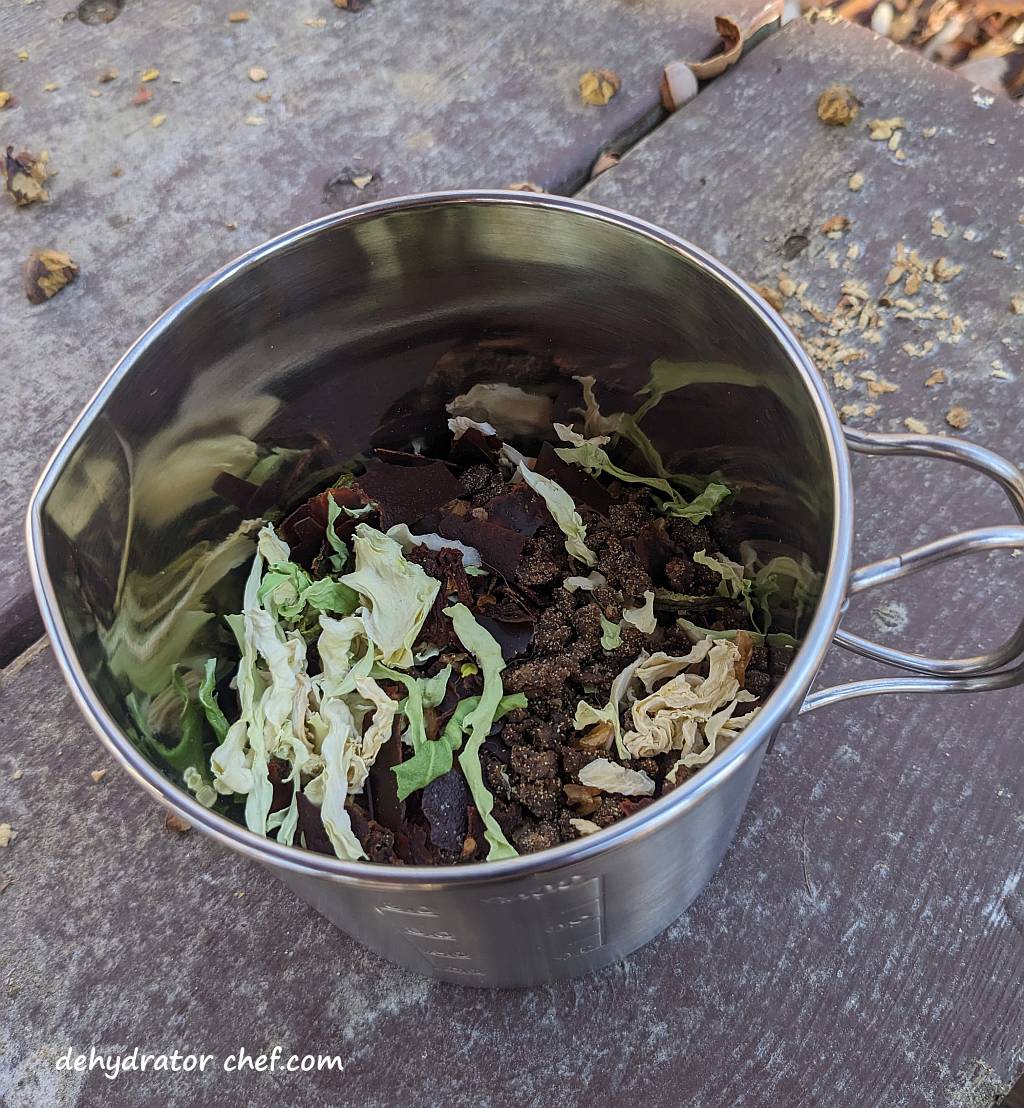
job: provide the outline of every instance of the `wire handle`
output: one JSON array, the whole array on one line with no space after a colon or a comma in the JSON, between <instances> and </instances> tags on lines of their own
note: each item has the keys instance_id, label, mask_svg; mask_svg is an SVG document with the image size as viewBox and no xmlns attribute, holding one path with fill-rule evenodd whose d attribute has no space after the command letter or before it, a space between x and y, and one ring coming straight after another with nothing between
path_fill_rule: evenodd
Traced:
<instances>
[{"instance_id":1,"label":"wire handle","mask_svg":"<svg viewBox=\"0 0 1024 1108\"><path fill-rule=\"evenodd\" d=\"M879 434L847 429L845 438L851 450L864 454L933 457L957 462L993 478L1004 489L1020 523L976 529L957 533L862 567L852 572L849 589L851 595L888 583L956 557L981 551L1024 547L1024 471L992 451L970 443L933 436L910 434ZM839 628L833 641L853 653L924 676L876 679L854 682L814 692L805 699L799 715L845 700L870 695L911 692L976 692L1009 687L1024 681L1024 662L1005 669L1024 652L1024 621L1006 643L996 649L966 658L935 658L888 647Z\"/></svg>"}]
</instances>

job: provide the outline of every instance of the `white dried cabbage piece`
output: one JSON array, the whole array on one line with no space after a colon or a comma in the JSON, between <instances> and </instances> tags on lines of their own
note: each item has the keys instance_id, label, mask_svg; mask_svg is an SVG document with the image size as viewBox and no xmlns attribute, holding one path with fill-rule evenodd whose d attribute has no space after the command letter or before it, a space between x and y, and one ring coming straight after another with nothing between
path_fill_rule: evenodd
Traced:
<instances>
[{"instance_id":1,"label":"white dried cabbage piece","mask_svg":"<svg viewBox=\"0 0 1024 1108\"><path fill-rule=\"evenodd\" d=\"M446 407L450 416L465 416L475 421L489 423L501 438L531 437L538 438L547 434L551 425L553 402L551 397L527 392L520 388L499 382L474 385L467 393L457 396Z\"/></svg>"},{"instance_id":2,"label":"white dried cabbage piece","mask_svg":"<svg viewBox=\"0 0 1024 1108\"><path fill-rule=\"evenodd\" d=\"M570 592L582 590L591 592L598 588L604 587L607 583L606 577L598 571L594 570L588 576L569 576L563 580L563 587Z\"/></svg>"},{"instance_id":3,"label":"white dried cabbage piece","mask_svg":"<svg viewBox=\"0 0 1024 1108\"><path fill-rule=\"evenodd\" d=\"M604 758L598 758L583 766L578 775L579 782L588 787L599 789L604 792L628 796L652 796L655 789L655 783L646 772L631 769Z\"/></svg>"},{"instance_id":4,"label":"white dried cabbage piece","mask_svg":"<svg viewBox=\"0 0 1024 1108\"><path fill-rule=\"evenodd\" d=\"M416 546L423 546L432 550L453 549L459 551L465 568L482 566L482 558L477 550L456 540L445 538L435 533L413 534L406 523L398 523L387 530L387 536L397 541L405 552Z\"/></svg>"},{"instance_id":5,"label":"white dried cabbage piece","mask_svg":"<svg viewBox=\"0 0 1024 1108\"><path fill-rule=\"evenodd\" d=\"M630 609L624 609L622 614L623 620L638 628L643 634L652 634L657 627L657 623L654 611L655 592L651 590L644 592L645 603L639 607Z\"/></svg>"},{"instance_id":6,"label":"white dried cabbage piece","mask_svg":"<svg viewBox=\"0 0 1024 1108\"><path fill-rule=\"evenodd\" d=\"M425 573L421 566L406 560L399 542L366 524L359 524L352 539L357 569L341 578L341 582L359 594L364 605L358 612L375 647L378 661L383 665L406 669L414 664L412 647L440 587L439 582Z\"/></svg>"},{"instance_id":7,"label":"white dried cabbage piece","mask_svg":"<svg viewBox=\"0 0 1024 1108\"><path fill-rule=\"evenodd\" d=\"M454 416L447 421L449 428L452 432L454 441L460 439L468 430L473 429L488 437L497 437L497 431L490 423L477 421L465 416Z\"/></svg>"}]
</instances>

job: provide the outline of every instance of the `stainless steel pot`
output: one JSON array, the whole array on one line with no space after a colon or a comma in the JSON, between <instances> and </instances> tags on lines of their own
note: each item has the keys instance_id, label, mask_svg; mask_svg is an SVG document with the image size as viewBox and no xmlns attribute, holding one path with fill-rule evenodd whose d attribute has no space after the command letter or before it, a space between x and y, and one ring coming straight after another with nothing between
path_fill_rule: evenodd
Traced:
<instances>
[{"instance_id":1,"label":"stainless steel pot","mask_svg":"<svg viewBox=\"0 0 1024 1108\"><path fill-rule=\"evenodd\" d=\"M58 661L84 714L110 751L152 796L219 841L265 865L327 918L385 957L438 979L484 986L526 986L591 971L621 958L655 936L688 906L713 875L735 831L765 752L782 723L826 704L874 693L977 691L1020 682L1024 628L1001 649L965 660L930 659L880 646L836 629L849 595L970 550L1024 546L1024 527L1013 525L966 532L851 572L853 505L848 450L956 459L1003 484L1019 520L1024 520L1024 478L1017 468L982 448L938 437L843 432L818 374L788 329L745 283L704 252L643 221L571 199L502 192L460 192L387 201L316 221L257 248L202 283L159 319L123 357L57 450L35 490L27 524L36 592ZM627 820L581 840L505 862L433 869L352 864L265 840L203 807L139 753L125 701L128 683L145 687L203 626L216 574L187 551L212 551L238 521L209 491L215 474L246 458L254 440L283 442L299 431L322 436L337 457L356 453L382 420L407 440L443 403L436 384L423 388L430 368L451 343L510 333L564 352L620 388L657 357L701 363L702 380L665 399L648 428L667 457L741 479L747 523L760 536L798 544L826 571L821 598L796 659L756 720L722 755L674 792ZM912 674L807 693L832 641Z\"/></svg>"}]
</instances>

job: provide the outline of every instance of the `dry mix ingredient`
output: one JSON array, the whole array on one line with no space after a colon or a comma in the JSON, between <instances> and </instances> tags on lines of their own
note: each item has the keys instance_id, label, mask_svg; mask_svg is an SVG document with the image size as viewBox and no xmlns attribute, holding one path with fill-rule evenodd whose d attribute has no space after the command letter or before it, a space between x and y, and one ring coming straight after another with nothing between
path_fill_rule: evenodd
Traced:
<instances>
[{"instance_id":1,"label":"dry mix ingredient","mask_svg":"<svg viewBox=\"0 0 1024 1108\"><path fill-rule=\"evenodd\" d=\"M647 412L684 381L686 366L655 362L647 399L635 413L603 413L592 377L577 377L575 405L559 415L545 382L560 370L537 355L482 350L478 361L505 381L480 380L447 402L448 435L431 457L414 438L407 449L380 448L295 496L300 451L274 450L258 461L246 479L223 473L214 488L254 518L233 537L257 544L239 613L227 616L235 651L174 667L171 687L148 702L133 692L128 703L144 748L167 763L201 802L235 815L260 834L346 859L398 864L448 864L534 852L605 828L675 788L736 738L784 672L818 593L819 577L804 556L720 540L715 516L736 490L710 478L670 473L640 425ZM455 358L439 362L436 384L460 379ZM160 718L178 720L173 746L160 738ZM275 500L298 506L265 519Z\"/></svg>"}]
</instances>

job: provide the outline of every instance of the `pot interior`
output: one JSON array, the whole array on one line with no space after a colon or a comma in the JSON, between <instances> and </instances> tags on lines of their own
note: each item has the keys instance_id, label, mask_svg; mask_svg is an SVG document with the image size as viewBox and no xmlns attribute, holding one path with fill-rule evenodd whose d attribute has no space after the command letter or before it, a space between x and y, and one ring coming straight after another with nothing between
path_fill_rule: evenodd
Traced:
<instances>
[{"instance_id":1,"label":"pot interior","mask_svg":"<svg viewBox=\"0 0 1024 1108\"><path fill-rule=\"evenodd\" d=\"M137 344L90 413L44 500L41 520L47 571L74 651L108 712L138 742L139 709L165 692L174 663L207 656L210 637L224 635L218 614L238 610L252 541L237 531L245 516L229 499L233 480L249 480L254 464L275 448L284 468L301 456L313 489L316 474L377 446L403 449L446 433L445 402L477 382L499 379L502 351L520 351L524 386L554 395L557 413L580 402L574 372L595 375L604 412L635 411L657 360L689 364L673 378L682 383L644 416L643 427L670 471L720 475L736 492L720 524L735 541L758 540L807 555L816 570L826 570L835 510L829 448L815 398L782 340L750 299L703 260L625 220L554 201L492 196L435 198L363 212L289 236L213 279L187 298ZM282 471L265 462L264 505L271 508ZM286 494L295 503L300 485L292 483Z\"/></svg>"}]
</instances>

